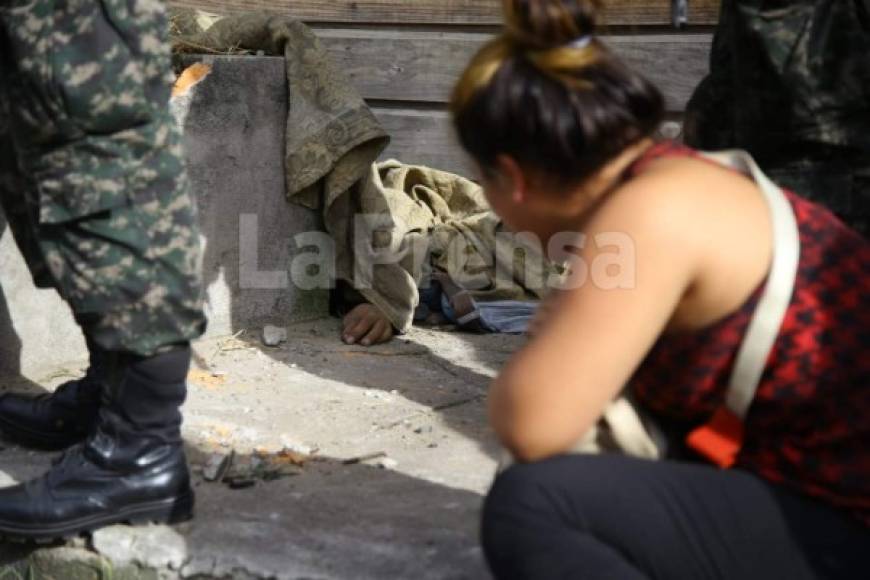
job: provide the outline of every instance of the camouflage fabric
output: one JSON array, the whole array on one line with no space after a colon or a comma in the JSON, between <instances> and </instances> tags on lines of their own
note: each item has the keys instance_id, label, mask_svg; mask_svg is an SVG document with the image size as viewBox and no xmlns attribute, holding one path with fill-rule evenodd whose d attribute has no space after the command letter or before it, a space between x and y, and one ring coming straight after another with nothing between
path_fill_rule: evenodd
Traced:
<instances>
[{"instance_id":1,"label":"camouflage fabric","mask_svg":"<svg viewBox=\"0 0 870 580\"><path fill-rule=\"evenodd\" d=\"M200 249L195 207L188 190L180 138L169 113L168 102L173 79L166 39L167 21L163 4L155 0L136 0L124 3L89 0L10 0L0 5L0 204L38 286L55 288L67 300L84 332L104 348L147 356L200 335L204 329L199 268Z\"/></svg>"},{"instance_id":2,"label":"camouflage fabric","mask_svg":"<svg viewBox=\"0 0 870 580\"><path fill-rule=\"evenodd\" d=\"M870 61L870 0L723 0L711 60L711 72L695 93L687 110L686 143L704 149L747 148L773 178L804 196L824 204L866 235L870 232Z\"/></svg>"},{"instance_id":3,"label":"camouflage fabric","mask_svg":"<svg viewBox=\"0 0 870 580\"><path fill-rule=\"evenodd\" d=\"M378 120L343 70L336 65L314 31L302 23L270 12L254 12L222 16L189 9L172 9L170 41L176 52L262 53L283 56L286 66L288 110L285 137L285 173L287 198L292 202L328 213L334 201L370 172L371 166L389 144L389 138Z\"/></svg>"}]
</instances>

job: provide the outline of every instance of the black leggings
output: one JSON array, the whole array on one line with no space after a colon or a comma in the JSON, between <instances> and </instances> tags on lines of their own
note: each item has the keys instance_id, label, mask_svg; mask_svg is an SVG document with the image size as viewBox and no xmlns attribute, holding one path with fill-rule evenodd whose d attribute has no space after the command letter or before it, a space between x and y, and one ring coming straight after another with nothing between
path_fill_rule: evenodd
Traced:
<instances>
[{"instance_id":1,"label":"black leggings","mask_svg":"<svg viewBox=\"0 0 870 580\"><path fill-rule=\"evenodd\" d=\"M535 464L515 465L498 477L485 503L482 528L483 547L491 569L498 579L680 580L725 579L743 580L870 579L870 530L853 518L812 499L800 496L739 470L723 471L704 465L668 461L656 462L608 455L602 456L563 456Z\"/></svg>"}]
</instances>

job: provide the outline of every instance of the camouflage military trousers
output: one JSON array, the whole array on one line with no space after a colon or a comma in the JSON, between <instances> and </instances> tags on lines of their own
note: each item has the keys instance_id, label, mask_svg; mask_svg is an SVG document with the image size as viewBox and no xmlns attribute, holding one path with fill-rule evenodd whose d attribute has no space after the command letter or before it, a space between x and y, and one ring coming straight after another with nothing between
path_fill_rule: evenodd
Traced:
<instances>
[{"instance_id":1,"label":"camouflage military trousers","mask_svg":"<svg viewBox=\"0 0 870 580\"><path fill-rule=\"evenodd\" d=\"M773 179L804 196L828 206L854 228L870 236L870 40L870 0L723 0L711 57L710 74L697 89L688 106L686 122L686 142L702 149L744 148L751 152Z\"/></svg>"},{"instance_id":2,"label":"camouflage military trousers","mask_svg":"<svg viewBox=\"0 0 870 580\"><path fill-rule=\"evenodd\" d=\"M3 0L0 4L0 201L8 223L38 287L55 288L68 303L86 335L102 348L148 356L201 335L205 327L201 296L200 243L194 202L188 190L180 136L167 109L172 80L165 7L157 0Z\"/></svg>"}]
</instances>

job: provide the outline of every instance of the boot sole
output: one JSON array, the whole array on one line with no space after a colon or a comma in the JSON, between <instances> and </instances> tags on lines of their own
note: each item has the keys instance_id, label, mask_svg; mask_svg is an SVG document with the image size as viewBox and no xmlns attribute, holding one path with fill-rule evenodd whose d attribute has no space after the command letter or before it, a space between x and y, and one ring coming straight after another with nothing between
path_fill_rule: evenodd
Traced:
<instances>
[{"instance_id":1,"label":"boot sole","mask_svg":"<svg viewBox=\"0 0 870 580\"><path fill-rule=\"evenodd\" d=\"M77 436L71 435L48 435L43 432L31 430L24 426L7 421L0 417L0 432L5 440L9 442L23 447L45 451L59 451L70 447L84 440L86 435Z\"/></svg>"},{"instance_id":2,"label":"boot sole","mask_svg":"<svg viewBox=\"0 0 870 580\"><path fill-rule=\"evenodd\" d=\"M143 525L150 524L176 524L193 519L194 495L191 491L175 498L127 506L110 514L104 514L83 518L62 524L25 526L18 524L0 522L0 536L7 540L28 542L47 543L69 539L105 527L118 524Z\"/></svg>"}]
</instances>

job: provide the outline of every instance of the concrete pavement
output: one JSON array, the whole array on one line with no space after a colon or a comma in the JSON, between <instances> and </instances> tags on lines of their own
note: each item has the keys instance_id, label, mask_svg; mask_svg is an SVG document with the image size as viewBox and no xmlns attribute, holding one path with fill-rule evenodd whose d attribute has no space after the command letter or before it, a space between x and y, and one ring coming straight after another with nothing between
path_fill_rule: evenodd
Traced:
<instances>
[{"instance_id":1,"label":"concrete pavement","mask_svg":"<svg viewBox=\"0 0 870 580\"><path fill-rule=\"evenodd\" d=\"M111 528L68 544L35 550L10 543L0 548L0 578L116 579L121 578L432 579L488 577L476 537L481 500L496 468L499 451L486 424L484 398L488 382L497 369L522 342L520 337L467 335L419 329L384 346L369 348L343 345L338 339L338 320L324 319L289 327L287 342L273 349L261 345L258 328L247 329L236 337L214 338L196 343L197 363L191 374L184 431L195 473L198 498L197 519L175 527ZM8 481L32 477L47 467L52 456L6 447L0 454L0 468ZM19 387L45 382L56 385L81 371L81 364L43 370L19 380ZM216 467L234 455L222 482L214 481Z\"/></svg>"}]
</instances>

